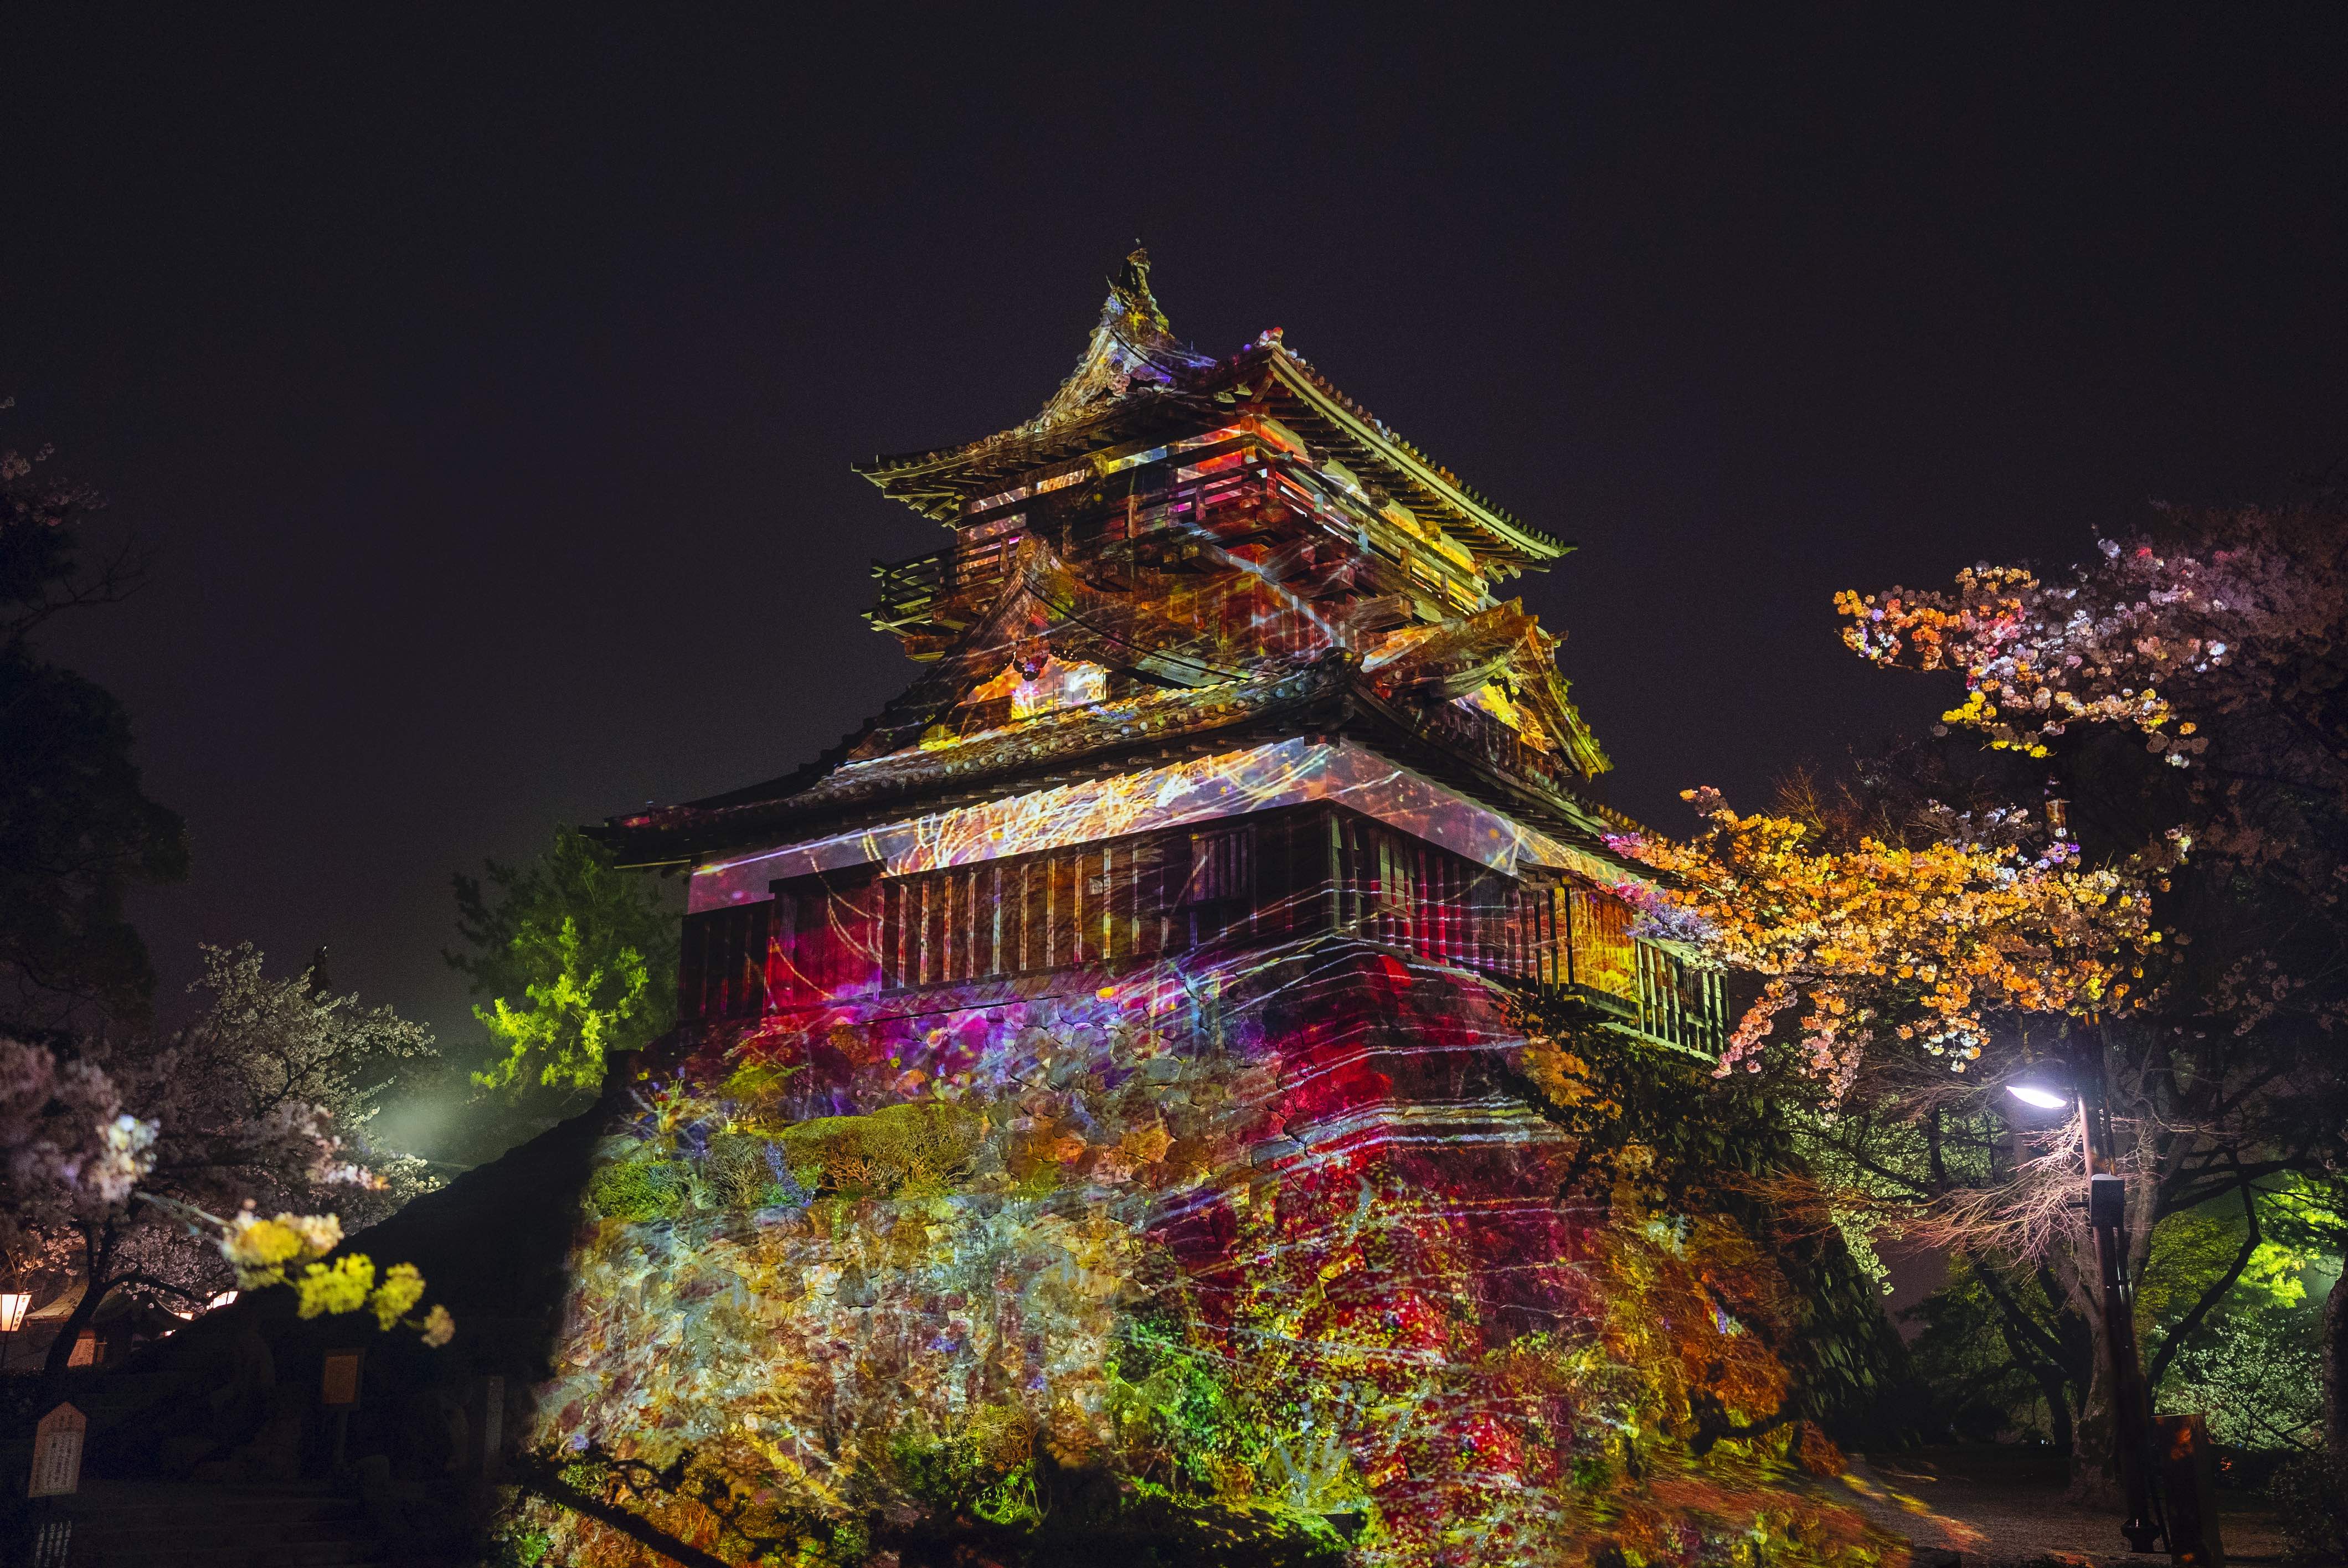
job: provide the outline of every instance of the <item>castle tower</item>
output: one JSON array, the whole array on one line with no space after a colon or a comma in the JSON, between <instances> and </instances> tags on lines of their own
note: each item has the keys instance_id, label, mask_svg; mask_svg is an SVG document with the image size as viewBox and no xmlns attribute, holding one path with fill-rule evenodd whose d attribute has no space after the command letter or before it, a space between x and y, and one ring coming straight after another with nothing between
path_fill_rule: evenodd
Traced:
<instances>
[{"instance_id":1,"label":"castle tower","mask_svg":"<svg viewBox=\"0 0 2348 1568\"><path fill-rule=\"evenodd\" d=\"M1560 1189L1559 1135L1527 1098L1512 995L1561 994L1624 1048L1715 1054L1724 1024L1718 979L1632 929L1637 868L1607 843L1632 826L1591 799L1606 761L1555 666L1556 640L1500 589L1570 548L1485 499L1334 386L1272 331L1219 360L1174 339L1138 250L1120 269L1078 366L1032 420L968 445L873 460L860 471L952 534L936 554L880 567L873 626L898 638L922 671L906 692L826 755L773 782L612 820L601 833L625 863L689 871L678 1030L650 1065L633 1171L688 1164L709 1191L749 1194L690 1234L664 1177L611 1183L580 1278L572 1375L548 1399L549 1421L606 1448L736 1455L740 1472L798 1477L817 1515L863 1487L897 1488L888 1507L1016 1511L1043 1463L1190 1494L1254 1498L1373 1532L1389 1560L1526 1561L1563 1460L1540 1432L1566 1418L1488 1369L1573 1331L1583 1225ZM1241 1430L1167 1441L1161 1474L1130 1392L1179 1366L1220 1378ZM709 1348L628 1297L650 1270L683 1300L732 1301ZM922 1502L908 1453L937 1451L995 1480L992 1501ZM684 1355L706 1357L693 1395L650 1395ZM613 1372L632 1335L669 1348Z\"/></svg>"},{"instance_id":2,"label":"castle tower","mask_svg":"<svg viewBox=\"0 0 2348 1568\"><path fill-rule=\"evenodd\" d=\"M1230 360L1207 359L1174 342L1138 250L1118 273L1083 359L1035 419L980 441L862 465L873 484L953 532L939 553L875 568L880 600L868 618L927 669L911 688L835 750L788 776L701 801L615 819L603 831L627 864L691 868L680 1017L705 1029L843 1005L880 1006L947 985L1077 985L1200 952L1339 936L1500 984L1569 988L1623 1030L1673 1047L1716 1050L1720 1013L1715 981L1629 935L1628 910L1612 890L1643 874L1604 841L1632 825L1590 800L1587 785L1609 765L1555 668L1556 640L1494 587L1570 549L1485 500L1347 397L1269 331Z\"/></svg>"}]
</instances>

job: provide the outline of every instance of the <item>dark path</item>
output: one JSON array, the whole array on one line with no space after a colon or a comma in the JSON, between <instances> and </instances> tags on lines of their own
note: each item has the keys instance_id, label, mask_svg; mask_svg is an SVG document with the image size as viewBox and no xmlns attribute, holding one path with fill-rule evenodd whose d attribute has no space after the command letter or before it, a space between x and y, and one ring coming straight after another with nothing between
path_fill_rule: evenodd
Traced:
<instances>
[{"instance_id":1,"label":"dark path","mask_svg":"<svg viewBox=\"0 0 2348 1568\"><path fill-rule=\"evenodd\" d=\"M2054 1563L2110 1568L2124 1564L2168 1564L2166 1553L2140 1554L2125 1550L2114 1515L2066 1501L2062 1461L2024 1450L1930 1449L1867 1460L1855 1456L1842 1483L1869 1517L1910 1539L1921 1568L1954 1553L1961 1568L2010 1568ZM2255 1497L2224 1491L2219 1504L2226 1554L2229 1563L2281 1563L2283 1545L2271 1516Z\"/></svg>"}]
</instances>

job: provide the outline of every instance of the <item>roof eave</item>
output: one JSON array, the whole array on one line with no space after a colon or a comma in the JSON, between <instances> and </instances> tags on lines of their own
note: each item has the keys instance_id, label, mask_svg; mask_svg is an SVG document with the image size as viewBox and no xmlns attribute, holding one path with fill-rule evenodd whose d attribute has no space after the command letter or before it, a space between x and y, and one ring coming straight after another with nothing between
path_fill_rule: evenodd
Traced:
<instances>
[{"instance_id":1,"label":"roof eave","mask_svg":"<svg viewBox=\"0 0 2348 1568\"><path fill-rule=\"evenodd\" d=\"M1266 357L1272 374L1291 395L1308 405L1318 417L1342 431L1415 487L1435 495L1457 520L1505 553L1519 557L1529 564L1557 559L1575 548L1570 543L1523 525L1482 499L1372 416L1361 413L1318 375L1281 345L1272 345Z\"/></svg>"}]
</instances>

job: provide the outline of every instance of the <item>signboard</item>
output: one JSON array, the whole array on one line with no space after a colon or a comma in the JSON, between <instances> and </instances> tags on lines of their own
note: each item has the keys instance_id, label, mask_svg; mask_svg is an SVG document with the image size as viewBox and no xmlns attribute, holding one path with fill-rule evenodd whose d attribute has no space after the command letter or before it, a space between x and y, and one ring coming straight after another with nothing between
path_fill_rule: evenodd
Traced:
<instances>
[{"instance_id":1,"label":"signboard","mask_svg":"<svg viewBox=\"0 0 2348 1568\"><path fill-rule=\"evenodd\" d=\"M75 1406L64 1402L44 1416L36 1426L35 1450L28 1487L28 1497L71 1495L77 1491L87 1419Z\"/></svg>"},{"instance_id":2,"label":"signboard","mask_svg":"<svg viewBox=\"0 0 2348 1568\"><path fill-rule=\"evenodd\" d=\"M48 1519L40 1524L35 1542L33 1568L69 1568L71 1558L71 1536L74 1521L71 1517Z\"/></svg>"},{"instance_id":3,"label":"signboard","mask_svg":"<svg viewBox=\"0 0 2348 1568\"><path fill-rule=\"evenodd\" d=\"M360 1389L363 1351L355 1349L328 1351L324 1358L322 1384L322 1403L328 1408L350 1408L358 1404Z\"/></svg>"},{"instance_id":4,"label":"signboard","mask_svg":"<svg viewBox=\"0 0 2348 1568\"><path fill-rule=\"evenodd\" d=\"M2218 1511L2212 1446L2201 1412L2159 1416L2153 1417L2159 1462L2161 1492L2168 1530L2168 1545L2174 1563L2183 1568L2225 1568L2226 1561Z\"/></svg>"}]
</instances>

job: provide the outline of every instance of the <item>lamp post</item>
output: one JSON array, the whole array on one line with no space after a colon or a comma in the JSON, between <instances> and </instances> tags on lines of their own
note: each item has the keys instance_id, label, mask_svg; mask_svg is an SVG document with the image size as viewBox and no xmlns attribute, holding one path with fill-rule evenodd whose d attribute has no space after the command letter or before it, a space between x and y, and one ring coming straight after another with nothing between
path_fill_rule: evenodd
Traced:
<instances>
[{"instance_id":1,"label":"lamp post","mask_svg":"<svg viewBox=\"0 0 2348 1568\"><path fill-rule=\"evenodd\" d=\"M2024 1103L2047 1111L2068 1110L2075 1100L2080 1120L2087 1186L2085 1203L2096 1253L2110 1375L2116 1458L2127 1515L2120 1529L2132 1552L2146 1553L2168 1534L2155 1497L2150 1403L2133 1317L2133 1284L2128 1276L2125 1181L2116 1169L2117 1163L2106 1092L2105 1065L2098 1047L2075 1034L2070 1037L2069 1094L2029 1078L2007 1084L2008 1091Z\"/></svg>"},{"instance_id":2,"label":"lamp post","mask_svg":"<svg viewBox=\"0 0 2348 1568\"><path fill-rule=\"evenodd\" d=\"M0 1292L0 1370L4 1370L16 1334L21 1328L27 1314L32 1297L29 1292Z\"/></svg>"}]
</instances>

